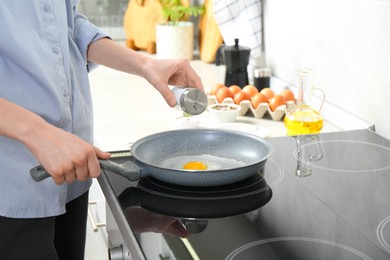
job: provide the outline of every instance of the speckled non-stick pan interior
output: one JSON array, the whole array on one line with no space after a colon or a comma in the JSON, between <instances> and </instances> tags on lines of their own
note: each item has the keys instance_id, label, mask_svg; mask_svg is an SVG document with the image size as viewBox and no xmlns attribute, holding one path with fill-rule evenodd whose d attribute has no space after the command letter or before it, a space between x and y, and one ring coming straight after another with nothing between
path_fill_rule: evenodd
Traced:
<instances>
[{"instance_id":1,"label":"speckled non-stick pan interior","mask_svg":"<svg viewBox=\"0 0 390 260\"><path fill-rule=\"evenodd\" d=\"M220 157L229 158L240 160L247 164L259 163L270 151L270 147L261 139L254 136L236 131L230 131L215 129L187 129L183 130L164 132L148 136L144 138L139 142L134 143L131 149L132 155L138 160L146 164L160 167L160 162L169 158L187 155L195 155L208 154L215 155Z\"/></svg>"},{"instance_id":2,"label":"speckled non-stick pan interior","mask_svg":"<svg viewBox=\"0 0 390 260\"><path fill-rule=\"evenodd\" d=\"M235 182L251 176L261 169L272 152L272 147L268 141L254 135L236 131L217 129L183 129L158 133L143 138L133 144L131 148L131 152L135 159L150 167L151 176L164 181L176 184L195 186L204 186L221 185ZM207 154L225 158L238 160L244 162L246 166L232 169L222 170L189 171L166 168L161 166L161 162L170 158L191 155L202 155Z\"/></svg>"}]
</instances>

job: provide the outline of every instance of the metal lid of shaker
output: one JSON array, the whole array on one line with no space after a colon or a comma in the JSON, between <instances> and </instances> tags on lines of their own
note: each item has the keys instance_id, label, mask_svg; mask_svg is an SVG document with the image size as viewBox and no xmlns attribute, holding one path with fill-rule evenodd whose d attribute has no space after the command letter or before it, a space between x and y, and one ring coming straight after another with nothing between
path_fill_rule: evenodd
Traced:
<instances>
[{"instance_id":1,"label":"metal lid of shaker","mask_svg":"<svg viewBox=\"0 0 390 260\"><path fill-rule=\"evenodd\" d=\"M177 103L181 108L183 111L189 114L194 115L198 115L202 113L206 110L208 104L208 100L206 94L202 91L198 89L194 88L177 88L177 87L172 90L174 92L176 99Z\"/></svg>"}]
</instances>

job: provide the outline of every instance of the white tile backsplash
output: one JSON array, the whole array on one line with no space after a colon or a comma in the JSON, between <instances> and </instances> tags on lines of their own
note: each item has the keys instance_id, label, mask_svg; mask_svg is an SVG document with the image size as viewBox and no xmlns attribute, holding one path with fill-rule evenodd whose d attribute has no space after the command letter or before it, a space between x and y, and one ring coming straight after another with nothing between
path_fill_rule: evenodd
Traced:
<instances>
[{"instance_id":1,"label":"white tile backsplash","mask_svg":"<svg viewBox=\"0 0 390 260\"><path fill-rule=\"evenodd\" d=\"M316 72L316 86L325 90L328 102L344 109L367 121L375 124L377 132L390 139L390 110L388 102L390 94L390 0L384 0L271 0L264 0L264 33L266 60L275 75L292 84L297 84L299 69L305 67L313 68Z\"/></svg>"}]
</instances>

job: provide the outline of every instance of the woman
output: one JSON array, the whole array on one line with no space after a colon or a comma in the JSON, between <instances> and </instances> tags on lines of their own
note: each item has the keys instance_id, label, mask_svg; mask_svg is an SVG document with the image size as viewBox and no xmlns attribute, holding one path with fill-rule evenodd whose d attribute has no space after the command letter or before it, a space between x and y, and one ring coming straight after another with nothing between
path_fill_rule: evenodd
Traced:
<instances>
[{"instance_id":1,"label":"woman","mask_svg":"<svg viewBox=\"0 0 390 260\"><path fill-rule=\"evenodd\" d=\"M86 217L89 187L92 179L99 176L100 170L98 159L107 159L111 155L93 146L92 105L87 72L97 63L125 72L143 77L160 92L170 106L174 106L176 101L167 84L204 89L200 79L186 60L154 60L117 44L76 11L78 1L43 0L39 1L23 0L0 1L0 26L1 30L0 45L0 179L0 259L84 259ZM53 176L39 183L34 182L29 175L29 170L39 163Z\"/></svg>"}]
</instances>

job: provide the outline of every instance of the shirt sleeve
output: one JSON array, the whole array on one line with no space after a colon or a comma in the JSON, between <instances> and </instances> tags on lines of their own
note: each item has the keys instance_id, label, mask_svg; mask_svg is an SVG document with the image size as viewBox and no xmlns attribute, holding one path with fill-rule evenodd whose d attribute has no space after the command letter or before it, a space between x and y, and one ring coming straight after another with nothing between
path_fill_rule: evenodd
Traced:
<instances>
[{"instance_id":1,"label":"shirt sleeve","mask_svg":"<svg viewBox=\"0 0 390 260\"><path fill-rule=\"evenodd\" d=\"M89 45L94 42L102 38L107 38L112 39L99 28L93 24L83 15L77 12L76 8L74 6L73 10L74 20L74 40L80 52L87 64L88 71L90 71L98 65L87 60L87 50Z\"/></svg>"}]
</instances>

